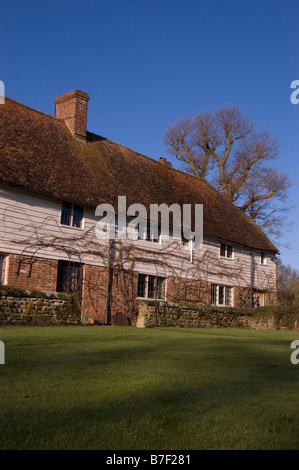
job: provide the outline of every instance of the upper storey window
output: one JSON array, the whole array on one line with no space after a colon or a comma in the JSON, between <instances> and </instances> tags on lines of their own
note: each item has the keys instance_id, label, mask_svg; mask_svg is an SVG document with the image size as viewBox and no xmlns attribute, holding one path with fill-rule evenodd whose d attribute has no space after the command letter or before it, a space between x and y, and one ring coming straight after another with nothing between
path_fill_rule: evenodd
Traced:
<instances>
[{"instance_id":1,"label":"upper storey window","mask_svg":"<svg viewBox=\"0 0 299 470\"><path fill-rule=\"evenodd\" d=\"M266 264L266 257L264 252L261 252L261 255L260 260L261 264Z\"/></svg>"},{"instance_id":2,"label":"upper storey window","mask_svg":"<svg viewBox=\"0 0 299 470\"><path fill-rule=\"evenodd\" d=\"M233 247L230 245L225 244L221 244L220 247L220 256L223 257L232 259L233 257Z\"/></svg>"},{"instance_id":3,"label":"upper storey window","mask_svg":"<svg viewBox=\"0 0 299 470\"><path fill-rule=\"evenodd\" d=\"M60 224L65 225L73 227L83 228L83 207L73 204L64 202L62 205Z\"/></svg>"}]
</instances>

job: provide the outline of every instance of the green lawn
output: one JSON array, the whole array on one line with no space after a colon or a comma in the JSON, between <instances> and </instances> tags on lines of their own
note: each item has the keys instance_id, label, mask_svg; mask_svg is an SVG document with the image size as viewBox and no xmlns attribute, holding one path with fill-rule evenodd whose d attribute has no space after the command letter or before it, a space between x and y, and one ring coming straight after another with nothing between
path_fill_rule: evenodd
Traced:
<instances>
[{"instance_id":1,"label":"green lawn","mask_svg":"<svg viewBox=\"0 0 299 470\"><path fill-rule=\"evenodd\" d=\"M143 329L101 326L64 327L0 327L0 340L5 342L6 364L0 366L0 449L95 449L120 450L281 449L299 449L299 396L298 392L299 365L290 363L291 341L299 338L299 332L275 331L259 331L235 329Z\"/></svg>"}]
</instances>

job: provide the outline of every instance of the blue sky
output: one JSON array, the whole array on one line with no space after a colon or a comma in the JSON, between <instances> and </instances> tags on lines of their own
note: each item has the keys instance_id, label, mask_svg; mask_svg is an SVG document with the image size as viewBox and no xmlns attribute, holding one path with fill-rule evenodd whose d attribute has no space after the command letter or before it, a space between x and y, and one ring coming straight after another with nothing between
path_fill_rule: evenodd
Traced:
<instances>
[{"instance_id":1,"label":"blue sky","mask_svg":"<svg viewBox=\"0 0 299 470\"><path fill-rule=\"evenodd\" d=\"M279 243L282 261L299 269L299 185L299 105L290 104L291 82L299 79L299 0L213 0L91 0L0 0L0 27L1 57L0 80L4 81L7 96L46 113L54 114L54 98L61 93L77 88L89 92L88 130L104 136L158 160L166 151L162 139L168 124L173 124L183 115L191 115L204 110L214 110L221 105L229 103L240 107L243 113L255 121L258 128L267 128L281 140L281 154L275 165L288 173L294 183L288 194L292 204L288 219L294 223L292 231L286 233ZM180 169L180 163L169 157L174 165Z\"/></svg>"}]
</instances>

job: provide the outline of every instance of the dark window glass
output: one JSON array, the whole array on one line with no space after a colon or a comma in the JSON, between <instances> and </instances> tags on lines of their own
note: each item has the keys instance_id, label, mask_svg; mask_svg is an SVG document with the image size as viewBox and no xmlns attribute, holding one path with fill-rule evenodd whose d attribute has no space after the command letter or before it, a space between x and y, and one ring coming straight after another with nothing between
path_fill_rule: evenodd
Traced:
<instances>
[{"instance_id":1,"label":"dark window glass","mask_svg":"<svg viewBox=\"0 0 299 470\"><path fill-rule=\"evenodd\" d=\"M4 254L0 254L0 285L2 285L4 269L4 262L5 256Z\"/></svg>"},{"instance_id":2,"label":"dark window glass","mask_svg":"<svg viewBox=\"0 0 299 470\"><path fill-rule=\"evenodd\" d=\"M155 298L155 277L153 276L148 276L148 293L147 297L150 298Z\"/></svg>"},{"instance_id":3,"label":"dark window glass","mask_svg":"<svg viewBox=\"0 0 299 470\"><path fill-rule=\"evenodd\" d=\"M261 264L265 264L265 256L264 252L261 252Z\"/></svg>"},{"instance_id":4,"label":"dark window glass","mask_svg":"<svg viewBox=\"0 0 299 470\"><path fill-rule=\"evenodd\" d=\"M62 208L61 217L61 221L59 222L63 225L71 225L72 206L71 204L63 203Z\"/></svg>"},{"instance_id":5,"label":"dark window glass","mask_svg":"<svg viewBox=\"0 0 299 470\"><path fill-rule=\"evenodd\" d=\"M221 244L220 247L220 255L224 257L225 257L226 253L226 246L225 244Z\"/></svg>"},{"instance_id":6,"label":"dark window glass","mask_svg":"<svg viewBox=\"0 0 299 470\"><path fill-rule=\"evenodd\" d=\"M137 292L138 297L142 297L145 298L146 296L146 276L143 274L139 274L138 277L138 294Z\"/></svg>"},{"instance_id":7,"label":"dark window glass","mask_svg":"<svg viewBox=\"0 0 299 470\"><path fill-rule=\"evenodd\" d=\"M227 245L227 258L232 258L232 252L233 250L231 245Z\"/></svg>"},{"instance_id":8,"label":"dark window glass","mask_svg":"<svg viewBox=\"0 0 299 470\"><path fill-rule=\"evenodd\" d=\"M224 303L224 286L219 286L218 289L219 294L218 295L218 301L219 305L223 305Z\"/></svg>"},{"instance_id":9,"label":"dark window glass","mask_svg":"<svg viewBox=\"0 0 299 470\"><path fill-rule=\"evenodd\" d=\"M233 248L231 245L221 244L220 245L220 256L230 258L232 258Z\"/></svg>"},{"instance_id":10,"label":"dark window glass","mask_svg":"<svg viewBox=\"0 0 299 470\"><path fill-rule=\"evenodd\" d=\"M156 290L156 298L159 299L164 299L165 294L164 287L165 283L164 282L164 278L158 277L157 278L156 283L157 281Z\"/></svg>"},{"instance_id":11,"label":"dark window glass","mask_svg":"<svg viewBox=\"0 0 299 470\"><path fill-rule=\"evenodd\" d=\"M161 233L161 228L159 224L158 228L158 237L156 238L153 237L153 230L152 230L150 225L147 225L147 227L146 240L154 242L159 242L159 237Z\"/></svg>"},{"instance_id":12,"label":"dark window glass","mask_svg":"<svg viewBox=\"0 0 299 470\"><path fill-rule=\"evenodd\" d=\"M81 293L82 283L82 268L80 263L71 262L62 260L58 261L57 286L57 292L76 292Z\"/></svg>"},{"instance_id":13,"label":"dark window glass","mask_svg":"<svg viewBox=\"0 0 299 470\"><path fill-rule=\"evenodd\" d=\"M73 221L72 225L75 227L79 227L80 229L83 217L83 208L75 205L73 211Z\"/></svg>"},{"instance_id":14,"label":"dark window glass","mask_svg":"<svg viewBox=\"0 0 299 470\"><path fill-rule=\"evenodd\" d=\"M213 284L212 283L211 290L211 303L215 305L217 304L217 285Z\"/></svg>"},{"instance_id":15,"label":"dark window glass","mask_svg":"<svg viewBox=\"0 0 299 470\"><path fill-rule=\"evenodd\" d=\"M138 291L137 293L138 297L148 298L155 299L164 299L165 289L165 282L164 284L165 278L159 277L149 275L139 274L138 277Z\"/></svg>"}]
</instances>

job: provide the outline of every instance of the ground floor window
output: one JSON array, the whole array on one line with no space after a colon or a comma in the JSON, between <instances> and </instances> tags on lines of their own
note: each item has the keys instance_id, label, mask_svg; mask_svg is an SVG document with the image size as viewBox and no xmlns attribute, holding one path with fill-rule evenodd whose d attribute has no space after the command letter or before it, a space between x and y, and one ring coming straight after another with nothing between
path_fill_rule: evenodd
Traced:
<instances>
[{"instance_id":1,"label":"ground floor window","mask_svg":"<svg viewBox=\"0 0 299 470\"><path fill-rule=\"evenodd\" d=\"M266 305L266 297L265 292L255 292L253 298L253 304L255 307L264 306Z\"/></svg>"},{"instance_id":2,"label":"ground floor window","mask_svg":"<svg viewBox=\"0 0 299 470\"><path fill-rule=\"evenodd\" d=\"M211 289L211 301L212 305L228 306L232 306L232 287L228 286L212 284Z\"/></svg>"},{"instance_id":3,"label":"ground floor window","mask_svg":"<svg viewBox=\"0 0 299 470\"><path fill-rule=\"evenodd\" d=\"M156 276L142 274L138 274L138 284L137 295L138 297L155 299L164 300L165 296L165 278Z\"/></svg>"},{"instance_id":4,"label":"ground floor window","mask_svg":"<svg viewBox=\"0 0 299 470\"><path fill-rule=\"evenodd\" d=\"M0 255L0 284L1 286L4 282L4 276L5 256L7 255L1 254Z\"/></svg>"},{"instance_id":5,"label":"ground floor window","mask_svg":"<svg viewBox=\"0 0 299 470\"><path fill-rule=\"evenodd\" d=\"M68 261L60 260L58 261L57 282L57 292L76 292L81 293L82 287L82 265L79 263Z\"/></svg>"}]
</instances>

